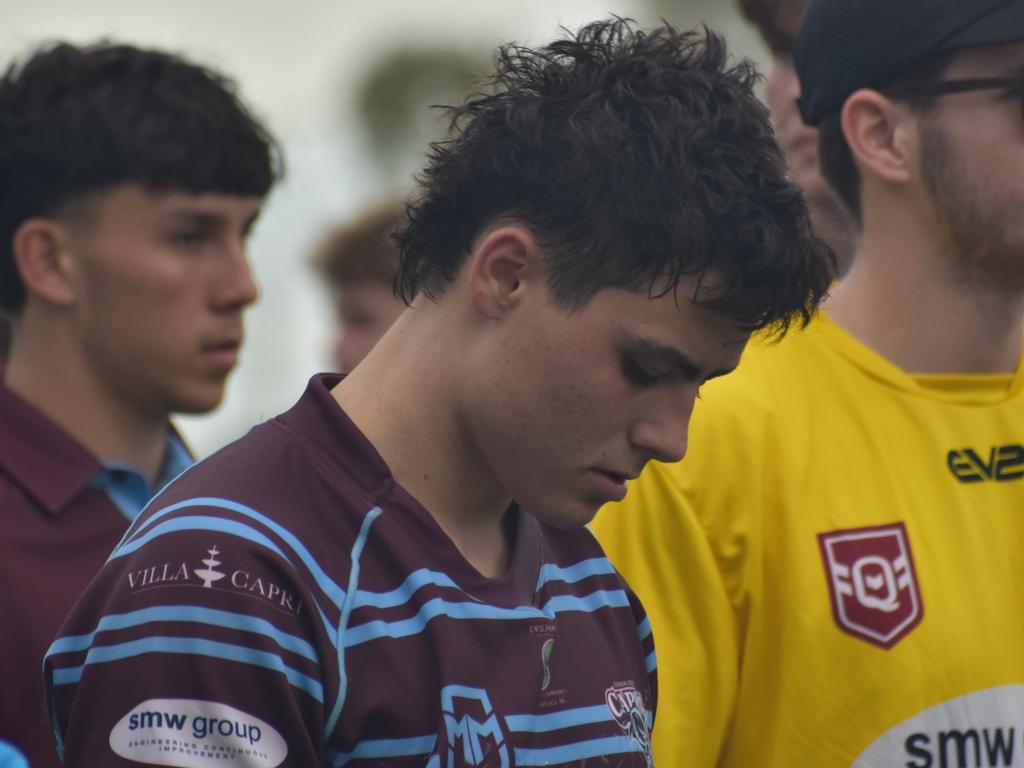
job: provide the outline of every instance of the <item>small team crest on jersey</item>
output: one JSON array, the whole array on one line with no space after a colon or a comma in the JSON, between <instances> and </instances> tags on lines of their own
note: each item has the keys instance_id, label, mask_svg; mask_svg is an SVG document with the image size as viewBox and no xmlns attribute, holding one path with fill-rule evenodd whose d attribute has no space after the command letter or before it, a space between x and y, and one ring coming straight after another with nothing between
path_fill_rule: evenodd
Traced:
<instances>
[{"instance_id":1,"label":"small team crest on jersey","mask_svg":"<svg viewBox=\"0 0 1024 768\"><path fill-rule=\"evenodd\" d=\"M653 766L649 724L643 697L633 684L616 684L606 689L605 694L606 705L619 726L626 734L630 740L644 755L648 768Z\"/></svg>"},{"instance_id":2,"label":"small team crest on jersey","mask_svg":"<svg viewBox=\"0 0 1024 768\"><path fill-rule=\"evenodd\" d=\"M886 649L891 648L921 622L923 611L907 532L903 522L889 525L833 531L819 534L818 540L829 585L833 615L840 628L850 634Z\"/></svg>"},{"instance_id":3,"label":"small team crest on jersey","mask_svg":"<svg viewBox=\"0 0 1024 768\"><path fill-rule=\"evenodd\" d=\"M551 681L550 658L555 642L553 638L548 638L543 642L541 653L543 672L543 677L541 687L541 691L547 690Z\"/></svg>"}]
</instances>

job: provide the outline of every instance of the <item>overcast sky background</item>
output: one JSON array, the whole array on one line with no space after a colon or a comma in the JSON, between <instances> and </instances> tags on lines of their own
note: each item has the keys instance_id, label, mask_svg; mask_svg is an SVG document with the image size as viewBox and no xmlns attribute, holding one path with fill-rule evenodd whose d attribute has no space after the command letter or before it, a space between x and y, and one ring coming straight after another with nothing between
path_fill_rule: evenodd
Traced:
<instances>
[{"instance_id":1,"label":"overcast sky background","mask_svg":"<svg viewBox=\"0 0 1024 768\"><path fill-rule=\"evenodd\" d=\"M539 45L555 37L561 24L572 29L613 12L649 23L668 7L673 19L688 25L703 20L727 34L734 52L758 58L764 55L753 33L738 19L731 0L680 0L677 9L665 0L517 0L513 2L474 2L470 0L378 0L368 3L320 0L62 0L0 0L0 60L6 62L45 40L91 41L100 37L173 50L231 75L239 84L243 96L284 145L288 172L285 182L273 192L250 242L250 256L263 292L259 303L247 313L247 338L240 365L232 375L223 405L211 415L175 419L198 455L205 456L260 422L289 407L299 397L310 374L330 368L331 317L326 295L306 266L307 253L330 223L353 215L388 191L385 177L374 163L359 125L355 93L361 80L385 52L406 45L438 45L490 49L508 40Z\"/></svg>"}]
</instances>

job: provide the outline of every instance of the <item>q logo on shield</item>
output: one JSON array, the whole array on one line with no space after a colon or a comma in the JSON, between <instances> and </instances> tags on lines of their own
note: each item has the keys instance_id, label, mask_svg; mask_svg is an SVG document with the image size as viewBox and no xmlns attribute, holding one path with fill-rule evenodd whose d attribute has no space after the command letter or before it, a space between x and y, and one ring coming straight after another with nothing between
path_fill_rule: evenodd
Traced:
<instances>
[{"instance_id":1,"label":"q logo on shield","mask_svg":"<svg viewBox=\"0 0 1024 768\"><path fill-rule=\"evenodd\" d=\"M909 633L923 618L923 610L906 529L902 522L889 525L834 531L818 535L820 549L829 583L833 617L843 631L886 649L890 648Z\"/></svg>"}]
</instances>

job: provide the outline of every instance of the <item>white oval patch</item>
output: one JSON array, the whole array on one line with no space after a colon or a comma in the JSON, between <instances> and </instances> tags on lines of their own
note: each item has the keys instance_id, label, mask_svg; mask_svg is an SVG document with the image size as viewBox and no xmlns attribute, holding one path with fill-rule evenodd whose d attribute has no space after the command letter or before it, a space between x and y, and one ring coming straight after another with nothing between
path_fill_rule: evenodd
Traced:
<instances>
[{"instance_id":1,"label":"white oval patch","mask_svg":"<svg viewBox=\"0 0 1024 768\"><path fill-rule=\"evenodd\" d=\"M872 743L853 764L853 768L889 768L894 765L909 768L1019 768L1024 766L1024 685L1009 685L968 694L936 705L901 723Z\"/></svg>"},{"instance_id":2,"label":"white oval patch","mask_svg":"<svg viewBox=\"0 0 1024 768\"><path fill-rule=\"evenodd\" d=\"M109 736L110 747L118 755L132 761L153 765L177 766L181 768L206 768L213 765L222 766L226 763L254 768L274 768L283 762L288 753L287 744L278 731L261 719L226 704L201 700L181 699L151 699L138 704L116 724Z\"/></svg>"}]
</instances>

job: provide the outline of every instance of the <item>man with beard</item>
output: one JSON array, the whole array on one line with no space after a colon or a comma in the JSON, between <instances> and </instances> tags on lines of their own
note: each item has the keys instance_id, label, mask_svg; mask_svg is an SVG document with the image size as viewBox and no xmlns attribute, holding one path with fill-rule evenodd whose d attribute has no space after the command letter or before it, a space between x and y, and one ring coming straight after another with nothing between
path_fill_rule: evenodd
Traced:
<instances>
[{"instance_id":1,"label":"man with beard","mask_svg":"<svg viewBox=\"0 0 1024 768\"><path fill-rule=\"evenodd\" d=\"M851 217L821 175L817 152L817 131L801 119L797 104L800 93L799 82L793 66L792 50L808 0L740 0L739 4L744 16L757 27L771 54L770 64L766 74L764 92L765 100L771 112L776 133L793 177L803 191L810 210L815 231L833 250L837 258L839 276L847 272L853 253L856 228Z\"/></svg>"},{"instance_id":2,"label":"man with beard","mask_svg":"<svg viewBox=\"0 0 1024 768\"><path fill-rule=\"evenodd\" d=\"M819 126L822 171L862 229L852 268L811 326L776 345L749 349L736 374L706 387L694 415L686 461L647 469L623 506L602 511L595 527L608 552L646 604L659 646L661 699L654 751L661 765L864 767L1014 764L1024 699L1024 586L1019 561L1024 529L1024 377L1020 366L1024 320L1024 170L1024 3L1017 1L817 0L808 10L794 51L804 119Z\"/></svg>"}]
</instances>

